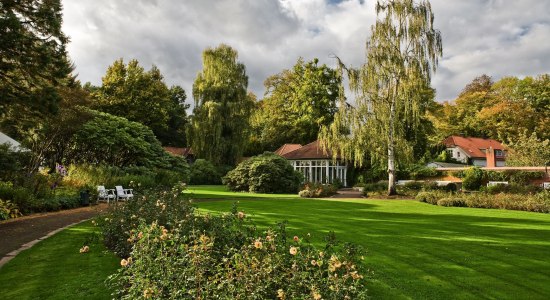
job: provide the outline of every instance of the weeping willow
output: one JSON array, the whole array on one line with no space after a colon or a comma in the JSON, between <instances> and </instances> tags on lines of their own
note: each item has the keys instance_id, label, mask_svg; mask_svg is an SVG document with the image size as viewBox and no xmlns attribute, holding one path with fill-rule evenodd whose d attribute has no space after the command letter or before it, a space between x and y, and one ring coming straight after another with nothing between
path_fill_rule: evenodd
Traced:
<instances>
[{"instance_id":1,"label":"weeping willow","mask_svg":"<svg viewBox=\"0 0 550 300\"><path fill-rule=\"evenodd\" d=\"M218 165L234 165L241 156L246 142L250 115L254 102L251 96L247 94L248 79L244 65L237 61L238 55L236 51L230 47L222 44L216 48L209 48L203 52L203 70L198 74L193 86L193 94L195 106L188 131L190 143L196 156L207 159Z\"/></svg>"},{"instance_id":2,"label":"weeping willow","mask_svg":"<svg viewBox=\"0 0 550 300\"><path fill-rule=\"evenodd\" d=\"M340 90L340 104L333 123L321 129L320 138L324 147L332 150L333 155L352 161L358 166L364 165L367 154L375 162L382 163L387 161L388 178L388 195L396 194L395 181L396 160L405 161L412 157L412 147L406 136L418 126L427 101L434 101L426 97L426 90L430 90L431 74L436 71L438 59L442 54L442 42L440 32L432 27L434 18L429 1L396 0L394 1L378 1L376 5L377 21L371 28L372 34L366 45L366 63L356 69L347 67L338 59L338 71L341 77L347 76L349 80L349 87L356 97L356 105L351 107L345 103L344 88Z\"/></svg>"}]
</instances>

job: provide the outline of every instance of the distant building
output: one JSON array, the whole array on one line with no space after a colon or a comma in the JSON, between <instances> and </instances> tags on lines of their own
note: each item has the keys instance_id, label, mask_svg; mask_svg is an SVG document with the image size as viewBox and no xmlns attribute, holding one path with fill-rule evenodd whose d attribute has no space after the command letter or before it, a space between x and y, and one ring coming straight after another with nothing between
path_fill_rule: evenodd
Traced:
<instances>
[{"instance_id":1,"label":"distant building","mask_svg":"<svg viewBox=\"0 0 550 300\"><path fill-rule=\"evenodd\" d=\"M303 146L299 144L286 144L282 146L274 152L290 161L291 164L295 169L303 174L306 182L319 183L332 183L336 180L338 180L345 186L347 186L347 164L339 159L333 161L332 154L328 151L323 151L318 140L309 144Z\"/></svg>"},{"instance_id":2,"label":"distant building","mask_svg":"<svg viewBox=\"0 0 550 300\"><path fill-rule=\"evenodd\" d=\"M195 161L195 156L191 148L190 147L186 148L172 147L163 147L165 151L166 151L171 154L176 156L180 156L184 157L187 161L187 162L191 164Z\"/></svg>"},{"instance_id":3,"label":"distant building","mask_svg":"<svg viewBox=\"0 0 550 300\"><path fill-rule=\"evenodd\" d=\"M471 137L450 136L443 141L446 147L446 150L452 158L463 163L483 167L504 167L506 154L507 149L498 141L491 139L487 139Z\"/></svg>"}]
</instances>

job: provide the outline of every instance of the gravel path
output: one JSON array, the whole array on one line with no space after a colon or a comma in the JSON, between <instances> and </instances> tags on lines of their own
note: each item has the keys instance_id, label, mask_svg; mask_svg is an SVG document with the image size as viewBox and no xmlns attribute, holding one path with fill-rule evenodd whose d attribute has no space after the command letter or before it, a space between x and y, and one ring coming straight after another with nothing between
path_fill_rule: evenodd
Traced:
<instances>
[{"instance_id":1,"label":"gravel path","mask_svg":"<svg viewBox=\"0 0 550 300\"><path fill-rule=\"evenodd\" d=\"M0 222L0 266L16 255L19 251L30 247L43 238L50 235L67 226L92 218L108 208L107 203L94 206L60 211L56 212L35 214L5 221Z\"/></svg>"}]
</instances>

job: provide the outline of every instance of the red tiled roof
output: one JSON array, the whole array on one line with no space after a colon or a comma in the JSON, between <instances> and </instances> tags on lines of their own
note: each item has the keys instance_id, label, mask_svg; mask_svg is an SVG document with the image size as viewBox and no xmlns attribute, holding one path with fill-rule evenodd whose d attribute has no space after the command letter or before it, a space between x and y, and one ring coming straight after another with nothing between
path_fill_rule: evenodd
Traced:
<instances>
[{"instance_id":1,"label":"red tiled roof","mask_svg":"<svg viewBox=\"0 0 550 300\"><path fill-rule=\"evenodd\" d=\"M282 156L288 153L298 149L302 147L302 145L298 144L285 144L273 152L276 154Z\"/></svg>"},{"instance_id":2,"label":"red tiled roof","mask_svg":"<svg viewBox=\"0 0 550 300\"><path fill-rule=\"evenodd\" d=\"M165 151L177 156L177 155L181 156L186 157L190 155L193 155L193 152L191 148L187 148L171 147L163 147Z\"/></svg>"},{"instance_id":3,"label":"red tiled roof","mask_svg":"<svg viewBox=\"0 0 550 300\"><path fill-rule=\"evenodd\" d=\"M318 140L314 142L310 143L299 148L295 150L282 155L284 158L292 160L299 159L332 159L332 154L328 151L323 151Z\"/></svg>"},{"instance_id":4,"label":"red tiled roof","mask_svg":"<svg viewBox=\"0 0 550 300\"><path fill-rule=\"evenodd\" d=\"M492 149L497 150L506 150L506 148L498 141L491 139L487 139L471 137L449 136L443 142L447 147L451 147L456 146L462 148L470 157L481 158L486 158L486 153L482 151L491 147Z\"/></svg>"}]
</instances>

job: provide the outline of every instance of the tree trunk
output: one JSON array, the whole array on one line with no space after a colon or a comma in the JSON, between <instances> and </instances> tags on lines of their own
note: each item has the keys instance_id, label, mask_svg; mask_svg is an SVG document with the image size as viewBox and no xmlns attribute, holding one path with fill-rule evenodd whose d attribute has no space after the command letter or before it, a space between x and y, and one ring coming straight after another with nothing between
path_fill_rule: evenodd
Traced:
<instances>
[{"instance_id":1,"label":"tree trunk","mask_svg":"<svg viewBox=\"0 0 550 300\"><path fill-rule=\"evenodd\" d=\"M396 189L395 182L396 184L395 175L395 148L394 133L395 111L395 105L393 101L390 105L389 127L388 134L388 176L389 174L388 181L388 196L395 195L397 194Z\"/></svg>"}]
</instances>

